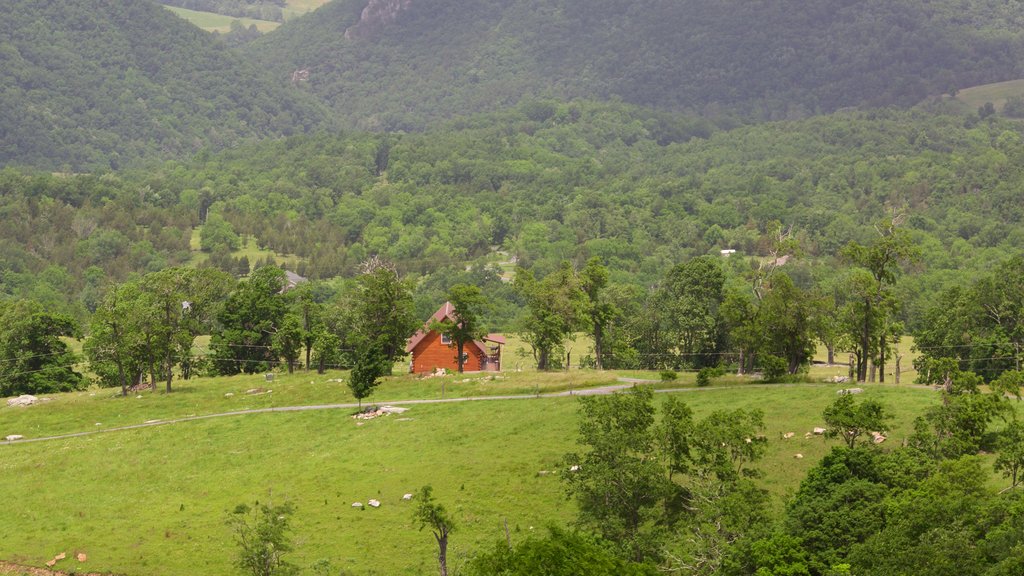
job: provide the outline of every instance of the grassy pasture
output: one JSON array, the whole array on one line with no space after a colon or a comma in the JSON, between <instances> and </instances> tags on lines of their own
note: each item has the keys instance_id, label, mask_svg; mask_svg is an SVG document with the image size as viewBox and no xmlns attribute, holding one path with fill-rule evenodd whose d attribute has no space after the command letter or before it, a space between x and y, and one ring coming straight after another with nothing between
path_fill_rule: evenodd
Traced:
<instances>
[{"instance_id":1,"label":"grassy pasture","mask_svg":"<svg viewBox=\"0 0 1024 576\"><path fill-rule=\"evenodd\" d=\"M209 12L197 11L171 6L164 7L192 23L198 27L210 32L229 32L232 21L239 20L247 28L254 24L262 32L268 32L277 28L281 24L276 22L222 15Z\"/></svg>"},{"instance_id":2,"label":"grassy pasture","mask_svg":"<svg viewBox=\"0 0 1024 576\"><path fill-rule=\"evenodd\" d=\"M282 254L269 250L259 248L256 238L250 235L241 235L242 244L239 250L232 252L233 258L247 257L251 266L268 257L272 257L276 264L289 266L293 270L301 258L295 255ZM193 229L190 241L191 258L187 265L192 266L197 266L209 259L209 254L201 251L201 228L197 227Z\"/></svg>"},{"instance_id":3,"label":"grassy pasture","mask_svg":"<svg viewBox=\"0 0 1024 576\"><path fill-rule=\"evenodd\" d=\"M997 111L1001 111L1008 98L1024 96L1024 79L996 83L976 86L960 90L957 94L955 99L964 104L967 110L972 111L976 110L987 102L992 102Z\"/></svg>"},{"instance_id":4,"label":"grassy pasture","mask_svg":"<svg viewBox=\"0 0 1024 576\"><path fill-rule=\"evenodd\" d=\"M241 501L288 498L296 503L294 562L307 567L322 557L355 574L419 574L433 571L432 538L412 526L410 506L400 496L429 483L455 516L461 529L453 535L454 564L503 537L502 522L507 518L514 539L549 522L566 523L576 511L565 499L557 475L538 475L540 470L557 470L560 457L576 446L576 399L566 397L413 406L407 414L358 423L349 417L349 409L238 416L48 442L0 446L0 492L20 495L6 507L0 527L0 558L38 566L61 550L88 552L90 560L83 568L136 575L228 574L234 549L224 520L228 511ZM273 381L274 394L224 398L224 390L267 384L251 376L188 383L176 394L144 393L142 400L113 398L105 393L57 395L51 402L26 409L0 408L0 432L7 433L10 425L51 430L93 428L95 420L121 417L130 422L251 406L344 401L348 397L344 384L313 381L305 375ZM821 409L835 398L836 385L726 386L678 393L701 415L722 408L759 408L765 411L770 452L760 467L778 508L810 467L837 442L802 435L820 423ZM868 386L865 396L882 400L897 416L892 444L908 433L912 417L938 398L927 389ZM529 387L558 388L576 375L509 375L508 380L459 382L470 376L450 376L449 391L465 394L478 386ZM403 377L390 380L374 395L379 399L397 395L440 394L437 381ZM351 507L351 502L381 499L382 508L363 511ZM792 440L781 440L784 432L798 433Z\"/></svg>"}]
</instances>

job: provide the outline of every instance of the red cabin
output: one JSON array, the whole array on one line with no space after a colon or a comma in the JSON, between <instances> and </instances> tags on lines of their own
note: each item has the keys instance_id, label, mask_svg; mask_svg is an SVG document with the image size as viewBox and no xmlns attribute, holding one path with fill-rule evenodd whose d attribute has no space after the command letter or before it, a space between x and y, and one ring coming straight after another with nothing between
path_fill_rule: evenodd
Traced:
<instances>
[{"instance_id":1,"label":"red cabin","mask_svg":"<svg viewBox=\"0 0 1024 576\"><path fill-rule=\"evenodd\" d=\"M412 355L411 367L410 371L414 373L429 373L441 368L453 371L458 370L457 349L455 343L429 327L432 321L440 322L447 319L454 321L453 306L447 301L407 343L406 352ZM490 334L481 341L467 342L464 346L464 372L492 371L500 371L501 347L506 342L504 337L496 334Z\"/></svg>"}]
</instances>

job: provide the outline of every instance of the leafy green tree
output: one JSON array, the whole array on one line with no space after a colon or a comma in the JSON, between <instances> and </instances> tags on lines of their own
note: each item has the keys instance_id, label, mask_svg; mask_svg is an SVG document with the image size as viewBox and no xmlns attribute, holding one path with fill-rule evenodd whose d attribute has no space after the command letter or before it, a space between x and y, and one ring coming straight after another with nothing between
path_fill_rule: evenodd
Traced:
<instances>
[{"instance_id":1,"label":"leafy green tree","mask_svg":"<svg viewBox=\"0 0 1024 576\"><path fill-rule=\"evenodd\" d=\"M886 523L886 499L899 483L886 471L895 465L905 470L921 469L921 464L913 460L908 467L896 457L874 450L854 450L836 447L808 472L796 493L787 505L784 526L788 534L801 540L802 547L809 553L809 564L814 574L825 573L829 567L845 562L852 547L880 531ZM908 484L914 485L921 479L915 476ZM926 475L931 471L929 466L922 475Z\"/></svg>"},{"instance_id":2,"label":"leafy green tree","mask_svg":"<svg viewBox=\"0 0 1024 576\"><path fill-rule=\"evenodd\" d=\"M370 396L378 384L380 377L385 374L387 359L379 349L370 345L364 345L357 350L355 360L348 381L348 385L353 395L357 400L361 409L361 401Z\"/></svg>"},{"instance_id":3,"label":"leafy green tree","mask_svg":"<svg viewBox=\"0 0 1024 576\"><path fill-rule=\"evenodd\" d=\"M251 374L264 370L278 360L273 352L273 335L281 324L287 310L287 297L282 291L285 285L285 273L280 269L270 265L255 270L248 279L241 281L225 302L217 317L219 329L213 333L210 344L214 367L221 375L232 375L242 372Z\"/></svg>"},{"instance_id":4,"label":"leafy green tree","mask_svg":"<svg viewBox=\"0 0 1024 576\"><path fill-rule=\"evenodd\" d=\"M772 280L770 288L761 301L757 321L761 334L771 335L763 340L759 353L780 357L786 362L786 371L790 374L795 374L810 363L815 353L815 328L819 310L817 300L809 293L796 287L787 274L776 274Z\"/></svg>"},{"instance_id":5,"label":"leafy green tree","mask_svg":"<svg viewBox=\"0 0 1024 576\"><path fill-rule=\"evenodd\" d=\"M604 292L609 283L609 271L599 257L592 257L587 262L585 266L580 272L581 289L587 298L587 314L589 318L589 324L594 343L594 354L595 368L599 370L604 369L605 336L610 323L621 313Z\"/></svg>"},{"instance_id":6,"label":"leafy green tree","mask_svg":"<svg viewBox=\"0 0 1024 576\"><path fill-rule=\"evenodd\" d=\"M146 301L152 306L150 328L151 334L149 351L153 359L159 359L167 393L172 392L173 367L180 362L187 365L191 357L192 345L195 337L209 329L217 310L233 284L230 276L213 269L182 268L170 268L143 276L139 286L149 297Z\"/></svg>"},{"instance_id":7,"label":"leafy green tree","mask_svg":"<svg viewBox=\"0 0 1024 576\"><path fill-rule=\"evenodd\" d=\"M857 382L867 382L868 362L874 360L879 370L880 380L884 382L884 376L891 335L889 324L892 322L896 307L892 287L903 265L919 258L920 250L913 242L908 232L900 227L905 217L897 216L882 222L875 227L878 236L873 243L866 245L851 241L841 252L847 261L861 269L862 273L854 276L852 284L854 302L848 312L848 329L856 346L857 362Z\"/></svg>"},{"instance_id":8,"label":"leafy green tree","mask_svg":"<svg viewBox=\"0 0 1024 576\"><path fill-rule=\"evenodd\" d=\"M455 345L457 357L458 372L462 374L464 366L464 349L466 344L483 338L487 333L482 324L484 314L487 308L487 300L477 286L465 285L455 285L449 289L448 300L452 305L452 318L447 318L433 324L432 328L448 338Z\"/></svg>"},{"instance_id":9,"label":"leafy green tree","mask_svg":"<svg viewBox=\"0 0 1024 576\"><path fill-rule=\"evenodd\" d=\"M235 541L239 548L235 564L242 573L251 576L291 576L299 573L298 567L284 560L284 555L293 551L290 534L290 519L295 510L291 502L276 506L257 503L254 508L242 503L236 507L229 518L228 523L232 530Z\"/></svg>"},{"instance_id":10,"label":"leafy green tree","mask_svg":"<svg viewBox=\"0 0 1024 576\"><path fill-rule=\"evenodd\" d=\"M658 522L662 509L659 505L668 493L668 475L659 460L655 449L657 440L653 429L655 412L652 402L653 393L649 387L635 387L626 393L579 398L581 413L579 423L580 443L588 449L584 454L568 454L564 463L569 470L563 478L568 493L579 505L581 525L592 527L606 540L616 543L624 557L640 562L658 557L663 534ZM662 435L669 447L683 451L684 438L674 437L680 430L674 428Z\"/></svg>"},{"instance_id":11,"label":"leafy green tree","mask_svg":"<svg viewBox=\"0 0 1024 576\"><path fill-rule=\"evenodd\" d=\"M82 389L86 384L81 374L73 370L78 359L61 337L80 338L81 334L77 321L67 315L44 312L39 304L27 301L16 301L10 304L0 301L0 396L62 392Z\"/></svg>"},{"instance_id":12,"label":"leafy green tree","mask_svg":"<svg viewBox=\"0 0 1024 576\"><path fill-rule=\"evenodd\" d=\"M98 375L102 383L107 385L120 386L122 396L127 396L129 387L135 383L144 372L149 356L149 352L144 335L153 308L148 301L149 297L136 282L128 282L111 288L93 315L89 335L82 347L90 362L90 369Z\"/></svg>"},{"instance_id":13,"label":"leafy green tree","mask_svg":"<svg viewBox=\"0 0 1024 576\"><path fill-rule=\"evenodd\" d=\"M205 252L212 252L218 248L222 248L228 251L233 251L238 250L241 244L239 236L235 232L231 224L217 213L210 213L202 227L200 233L200 243L201 249Z\"/></svg>"},{"instance_id":14,"label":"leafy green tree","mask_svg":"<svg viewBox=\"0 0 1024 576\"><path fill-rule=\"evenodd\" d=\"M667 274L660 292L660 303L663 308L667 335L671 343L670 352L676 355L676 367L683 365L702 365L715 362L719 359L711 355L719 350L720 336L720 323L719 308L724 298L723 290L725 279L725 274L718 260L708 256L702 256L673 267Z\"/></svg>"},{"instance_id":15,"label":"leafy green tree","mask_svg":"<svg viewBox=\"0 0 1024 576\"><path fill-rule=\"evenodd\" d=\"M888 430L887 421L892 419L887 413L881 403L870 399L857 402L853 394L843 393L833 403L824 410L823 417L826 424L825 436L830 438L841 437L849 449L854 449L858 438L870 432L884 433Z\"/></svg>"},{"instance_id":16,"label":"leafy green tree","mask_svg":"<svg viewBox=\"0 0 1024 576\"><path fill-rule=\"evenodd\" d=\"M1004 397L997 393L982 393L981 386L983 379L972 372L961 371L956 360L948 358L922 358L919 363L919 382L941 386L942 404L927 409L924 415L915 419L915 429L910 438L910 445L936 458L954 458L975 453L982 448L991 422L1008 411L1010 407Z\"/></svg>"},{"instance_id":17,"label":"leafy green tree","mask_svg":"<svg viewBox=\"0 0 1024 576\"><path fill-rule=\"evenodd\" d=\"M998 454L994 464L996 471L1001 472L1004 477L1010 478L1011 482L1010 488L1014 488L1023 480L1020 473L1024 468L1024 424L1019 420L1015 419L1010 421L1006 427L1001 433L996 445Z\"/></svg>"},{"instance_id":18,"label":"leafy green tree","mask_svg":"<svg viewBox=\"0 0 1024 576\"><path fill-rule=\"evenodd\" d=\"M289 373L293 373L295 366L299 359L302 350L303 338L302 320L296 314L285 314L280 326L274 334L272 339L274 352L278 357L282 357L287 365Z\"/></svg>"},{"instance_id":19,"label":"leafy green tree","mask_svg":"<svg viewBox=\"0 0 1024 576\"><path fill-rule=\"evenodd\" d=\"M353 312L353 328L352 337L358 347L375 347L384 360L385 374L390 374L394 363L404 351L405 343L419 325L414 312L411 283L400 278L394 266L380 259L375 258L363 263L363 273L358 277L358 288L352 302Z\"/></svg>"},{"instance_id":20,"label":"leafy green tree","mask_svg":"<svg viewBox=\"0 0 1024 576\"><path fill-rule=\"evenodd\" d=\"M561 352L564 340L585 323L586 298L580 287L579 279L568 262L562 262L558 269L538 281L531 272L522 268L516 269L515 286L526 302L527 311L520 321L520 333L524 340L530 344L539 370L547 370L551 367L552 355Z\"/></svg>"},{"instance_id":21,"label":"leafy green tree","mask_svg":"<svg viewBox=\"0 0 1024 576\"><path fill-rule=\"evenodd\" d=\"M416 504L413 517L415 522L419 525L420 530L426 528L430 530L438 546L438 562L440 576L448 576L447 553L449 535L455 528L455 523L443 505L434 500L432 487L428 485L421 488L416 497Z\"/></svg>"},{"instance_id":22,"label":"leafy green tree","mask_svg":"<svg viewBox=\"0 0 1024 576\"><path fill-rule=\"evenodd\" d=\"M584 533L567 531L551 525L548 535L542 538L531 537L513 547L504 541L498 542L492 551L479 554L469 563L468 576L532 576L536 575L555 576L653 576L659 572L654 565L627 562L610 551L614 545Z\"/></svg>"},{"instance_id":23,"label":"leafy green tree","mask_svg":"<svg viewBox=\"0 0 1024 576\"><path fill-rule=\"evenodd\" d=\"M892 497L886 504L891 521L859 545L852 548L849 558L853 573L866 575L915 574L930 576L983 573L983 567L991 561L985 558L986 549L977 545L985 536L987 522L979 522L986 514L990 497L985 485L989 476L977 456L942 462L937 471L919 484Z\"/></svg>"}]
</instances>

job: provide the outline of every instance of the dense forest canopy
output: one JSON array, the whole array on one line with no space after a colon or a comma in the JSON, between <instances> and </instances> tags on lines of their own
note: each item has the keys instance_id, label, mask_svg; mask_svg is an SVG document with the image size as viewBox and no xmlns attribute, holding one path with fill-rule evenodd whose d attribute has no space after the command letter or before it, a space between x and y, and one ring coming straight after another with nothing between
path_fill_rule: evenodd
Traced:
<instances>
[{"instance_id":1,"label":"dense forest canopy","mask_svg":"<svg viewBox=\"0 0 1024 576\"><path fill-rule=\"evenodd\" d=\"M207 34L150 1L16 0L5 3L0 29L0 131L0 165L26 165L52 170L88 171L119 168L141 159L185 157L206 146L221 147L250 139L298 133L325 122L319 105L312 99L268 78L258 69Z\"/></svg>"},{"instance_id":2,"label":"dense forest canopy","mask_svg":"<svg viewBox=\"0 0 1024 576\"><path fill-rule=\"evenodd\" d=\"M246 48L249 56L287 80L295 70L309 70L308 86L353 125L368 129L403 130L423 127L435 119L508 106L525 97L615 99L646 106L711 114L736 112L763 120L800 117L850 106L911 105L931 95L955 92L957 88L1020 77L1024 42L1021 35L1022 5L1016 1L831 0L764 2L705 0L654 1L508 0L469 3L449 0L394 2L335 0L308 17L290 22Z\"/></svg>"},{"instance_id":3,"label":"dense forest canopy","mask_svg":"<svg viewBox=\"0 0 1024 576\"><path fill-rule=\"evenodd\" d=\"M598 255L618 281L644 288L656 282L673 265L701 255L734 249L741 262L767 255L773 221L792 228L803 256L787 270L802 287L832 269L809 264L835 262L848 241L870 242L877 234L873 224L897 211L906 214L905 226L923 257L896 286L907 303L904 321L912 328L930 297L946 286L961 283L1024 246L1019 189L1024 179L1020 125L1008 120L888 110L834 114L806 120L733 127L616 104L529 102L509 111L471 117L423 133L382 135L355 132L294 137L165 164L160 169L99 176L28 175L9 169L0 174L0 208L8 225L0 231L0 292L40 300L81 317L94 308L103 286L136 273L196 262L189 242L198 228L210 263L232 273L243 273L258 262L237 262L238 235L254 236L260 246L291 257L295 271L314 279L353 276L360 262L376 254L396 263L402 273L415 273L435 300L454 282L467 282L466 266L474 266L477 281L499 289L497 264L516 262L544 276L568 259L579 265ZM503 324L515 314L511 304L498 312Z\"/></svg>"}]
</instances>

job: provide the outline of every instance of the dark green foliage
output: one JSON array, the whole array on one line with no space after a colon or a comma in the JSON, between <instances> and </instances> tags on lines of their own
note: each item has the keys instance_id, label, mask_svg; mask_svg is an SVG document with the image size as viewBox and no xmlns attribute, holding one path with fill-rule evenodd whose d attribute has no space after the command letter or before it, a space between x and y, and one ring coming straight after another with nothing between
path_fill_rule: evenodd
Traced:
<instances>
[{"instance_id":1,"label":"dark green foliage","mask_svg":"<svg viewBox=\"0 0 1024 576\"><path fill-rule=\"evenodd\" d=\"M823 419L826 425L826 437L834 438L839 437L845 442L848 448L852 449L856 447L858 438L874 432L884 434L888 429L888 422L892 418L878 401L868 399L858 402L853 394L843 393L823 412ZM867 443L871 442L871 438L866 438Z\"/></svg>"},{"instance_id":2,"label":"dark green foliage","mask_svg":"<svg viewBox=\"0 0 1024 576\"><path fill-rule=\"evenodd\" d=\"M496 543L492 551L477 555L469 564L467 576L628 576L654 575L659 573L654 566L628 562L611 553L612 544L584 533L574 532L551 526L548 535L541 538L531 537L511 548L504 540Z\"/></svg>"},{"instance_id":3,"label":"dark green foliage","mask_svg":"<svg viewBox=\"0 0 1024 576\"><path fill-rule=\"evenodd\" d=\"M696 422L688 405L671 397L665 402L660 421L656 423L651 388L634 387L630 392L603 397L581 397L580 442L589 452L566 455L564 482L580 508L579 524L616 543L620 557L638 562L660 560L675 570L685 565L696 574L714 574L722 567L727 549L733 543L763 529L768 524L768 494L750 480L759 474L751 465L764 454L763 415L756 411L717 411Z\"/></svg>"},{"instance_id":4,"label":"dark green foliage","mask_svg":"<svg viewBox=\"0 0 1024 576\"><path fill-rule=\"evenodd\" d=\"M362 400L370 396L378 384L380 377L388 373L390 367L390 363L379 348L370 344L363 344L356 351L354 363L347 382L349 389L360 405Z\"/></svg>"},{"instance_id":5,"label":"dark green foliage","mask_svg":"<svg viewBox=\"0 0 1024 576\"><path fill-rule=\"evenodd\" d=\"M239 548L236 565L240 571L248 576L291 576L299 573L298 567L284 560L283 556L293 550L290 533L290 520L295 507L290 503L275 506L257 503L254 508L242 503L237 506L228 520L228 524L232 529L235 541Z\"/></svg>"},{"instance_id":6,"label":"dark green foliage","mask_svg":"<svg viewBox=\"0 0 1024 576\"><path fill-rule=\"evenodd\" d=\"M664 531L658 527L657 520L662 510L658 505L668 493L668 476L657 459L651 457L655 447L653 393L649 387L634 387L629 393L600 397L584 397L580 399L580 443L590 449L585 455L567 455L565 481L569 495L575 498L580 508L580 523L595 529L603 538L616 543L623 557L638 561L657 557Z\"/></svg>"},{"instance_id":7,"label":"dark green foliage","mask_svg":"<svg viewBox=\"0 0 1024 576\"><path fill-rule=\"evenodd\" d=\"M27 301L0 302L0 397L9 396L73 391L84 388L88 382L75 370L76 356L60 338L65 337L81 338L81 330L74 319L65 315L45 312L39 304Z\"/></svg>"},{"instance_id":8,"label":"dark green foliage","mask_svg":"<svg viewBox=\"0 0 1024 576\"><path fill-rule=\"evenodd\" d=\"M140 160L190 155L204 147L219 148L251 138L292 134L321 123L323 117L317 105L299 92L268 80L256 67L231 52L209 35L156 4L141 0L113 1L64 0L60 1L16 0L4 4L4 17L0 23L0 67L6 72L0 100L0 165L16 164L75 171L117 169Z\"/></svg>"},{"instance_id":9,"label":"dark green foliage","mask_svg":"<svg viewBox=\"0 0 1024 576\"><path fill-rule=\"evenodd\" d=\"M786 530L802 540L802 546L810 554L810 563L815 573L821 573L829 567L844 562L852 546L865 540L885 525L884 499L893 491L894 481L886 472L888 456L878 451L852 450L845 448L833 448L832 452L810 471L786 509Z\"/></svg>"},{"instance_id":10,"label":"dark green foliage","mask_svg":"<svg viewBox=\"0 0 1024 576\"><path fill-rule=\"evenodd\" d=\"M400 277L392 264L374 257L363 264L364 271L358 278L357 290L352 300L352 330L351 339L368 367L374 358L384 370L383 375L390 375L395 361L405 353L405 344L419 324L414 314L411 282Z\"/></svg>"},{"instance_id":11,"label":"dark green foliage","mask_svg":"<svg viewBox=\"0 0 1024 576\"><path fill-rule=\"evenodd\" d=\"M365 1L339 0L322 7L315 15L292 22L250 45L248 53L286 80L295 69L310 68L309 88L331 102L356 127L394 131L423 127L434 119L509 106L524 99L523 111L533 122L558 118L557 107L540 98L616 98L635 104L719 114L730 110L765 119L786 119L849 106L912 105L926 98L977 84L1020 77L1021 17L1016 5L990 0L962 3L951 1L830 0L766 2L687 0L618 0L595 3L582 0L525 0L467 3L451 0L405 4L395 17L359 22ZM674 135L669 127L661 136L670 141Z\"/></svg>"},{"instance_id":12,"label":"dark green foliage","mask_svg":"<svg viewBox=\"0 0 1024 576\"><path fill-rule=\"evenodd\" d=\"M674 381L678 379L678 373L674 371L670 370L662 370L660 373L660 379L664 382L670 382Z\"/></svg>"},{"instance_id":13,"label":"dark green foliage","mask_svg":"<svg viewBox=\"0 0 1024 576\"><path fill-rule=\"evenodd\" d=\"M282 293L285 283L285 273L279 268L267 266L257 270L248 278L240 282L237 288L227 299L217 318L219 327L213 334L210 345L214 368L220 375L231 375L241 373L251 374L266 370L278 360L273 347L273 335L281 325L288 306L286 295Z\"/></svg>"},{"instance_id":14,"label":"dark green foliage","mask_svg":"<svg viewBox=\"0 0 1024 576\"><path fill-rule=\"evenodd\" d=\"M780 357L770 354L763 354L758 357L758 363L761 369L764 382L776 383L782 381L788 373L788 365L786 360Z\"/></svg>"},{"instance_id":15,"label":"dark green foliage","mask_svg":"<svg viewBox=\"0 0 1024 576\"><path fill-rule=\"evenodd\" d=\"M563 342L577 330L586 326L589 319L587 312L589 302L581 287L580 279L568 262L562 262L557 269L540 280L536 279L531 271L521 268L516 269L515 287L526 304L526 309L521 315L519 323L519 334L531 346L538 370L548 370L556 363L563 349Z\"/></svg>"},{"instance_id":16,"label":"dark green foliage","mask_svg":"<svg viewBox=\"0 0 1024 576\"><path fill-rule=\"evenodd\" d=\"M891 519L884 528L866 539L864 543L853 548L850 557L856 573L867 576L909 574L925 576L983 575L985 566L994 560L985 557L986 546L977 546L985 538L986 509L996 501L985 489L986 475L978 458L967 458L943 464L936 473L914 488L903 492L888 502Z\"/></svg>"},{"instance_id":17,"label":"dark green foliage","mask_svg":"<svg viewBox=\"0 0 1024 576\"><path fill-rule=\"evenodd\" d=\"M989 381L998 379L1003 372L1020 369L1021 351L1024 343L1024 256L1018 255L1001 262L992 272L979 277L966 287L954 286L943 292L924 312L924 320L915 332L915 344L924 354L918 363L929 372L934 370L930 364L937 360L954 360L956 370L974 372Z\"/></svg>"}]
</instances>

